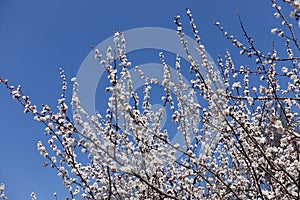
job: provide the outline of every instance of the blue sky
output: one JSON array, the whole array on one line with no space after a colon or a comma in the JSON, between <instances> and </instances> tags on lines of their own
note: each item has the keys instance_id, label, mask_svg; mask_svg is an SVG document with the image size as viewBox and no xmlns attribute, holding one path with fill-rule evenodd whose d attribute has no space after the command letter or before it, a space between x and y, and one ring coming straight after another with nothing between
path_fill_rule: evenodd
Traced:
<instances>
[{"instance_id":1,"label":"blue sky","mask_svg":"<svg viewBox=\"0 0 300 200\"><path fill-rule=\"evenodd\" d=\"M213 24L214 21L219 21L233 33L241 38L242 36L235 13L237 9L250 33L258 44L261 49L270 49L272 37L269 33L275 22L270 1L254 0L250 1L220 0L211 1L191 0L180 1L166 0L139 1L135 0L127 1L100 1L92 0L86 1L74 0L54 1L32 0L0 0L0 76L9 79L11 83L16 85L21 84L24 92L30 96L33 103L39 105L43 103L48 104L52 107L56 107L56 100L60 94L60 85L59 68L64 67L68 78L75 76L82 62L90 51L90 45L96 45L112 35L114 31L150 26L174 29L173 16L177 14L181 14L187 30L188 24L185 15L185 8L189 7L192 11L204 43L209 53L215 61L219 54L223 55L226 47L230 45ZM5 182L7 189L6 193L12 199L29 199L31 191L35 191L40 199L51 199L53 191L57 191L59 198L63 199L65 190L55 171L49 168L42 167L43 159L36 149L36 142L41 139L46 142L41 124L33 121L31 115L24 115L21 106L10 98L8 92L4 87L0 87L0 121L1 125L0 154L0 182Z\"/></svg>"}]
</instances>

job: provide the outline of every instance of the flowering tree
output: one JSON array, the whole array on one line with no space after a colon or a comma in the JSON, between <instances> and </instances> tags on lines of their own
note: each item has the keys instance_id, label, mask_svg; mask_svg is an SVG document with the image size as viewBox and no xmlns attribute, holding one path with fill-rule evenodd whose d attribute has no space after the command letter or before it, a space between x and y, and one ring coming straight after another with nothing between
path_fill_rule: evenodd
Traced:
<instances>
[{"instance_id":1,"label":"flowering tree","mask_svg":"<svg viewBox=\"0 0 300 200\"><path fill-rule=\"evenodd\" d=\"M72 199L79 197L86 199L280 199L300 199L300 162L299 103L300 99L299 52L300 48L295 31L299 31L300 4L298 0L282 0L282 4L290 4L290 19L276 2L272 0L276 18L281 21L282 28L274 28L270 31L286 43L278 48L275 42L270 52L264 53L258 49L238 15L238 19L245 38L245 43L231 35L217 21L215 24L229 41L240 50L240 55L249 57L252 62L239 67L235 66L229 50L226 51L225 58L219 57L218 64L221 74L217 73L213 62L209 61L204 47L201 43L190 9L186 10L197 44L197 50L202 59L200 64L191 55L183 33L179 15L174 18L180 40L188 56L190 70L194 76L190 81L192 86L182 80L182 67L188 67L182 64L180 56L176 57L176 74L171 74L170 66L166 62L162 52L160 58L164 68L164 77L162 82L146 76L138 67L134 68L145 82L142 96L135 93L129 69L131 65L126 56L125 37L117 31L114 38L115 47L109 47L104 58L99 50L95 49L95 57L106 70L110 84L105 91L110 94L105 115L91 116L81 107L76 79L72 78L73 86L72 108L73 112L73 120L69 117L65 94L67 83L63 70L60 71L62 80L62 94L58 102L58 112L43 104L41 109L31 103L28 96L24 95L20 87L14 88L5 78L0 80L8 89L13 98L20 102L26 113L32 113L35 120L45 125L45 130L49 138L47 146L38 141L37 148L47 161L43 165L56 169L59 176L68 190ZM171 143L167 127L161 127L164 108L172 113L172 126L176 126L184 141L181 145ZM157 84L163 85L164 93L161 97L164 107L156 112L153 108L151 101L151 88ZM5 200L4 185L0 185L0 197ZM201 68L206 70L206 74L201 73ZM31 199L36 199L34 192ZM176 76L176 81L170 77ZM201 105L195 99L196 95Z\"/></svg>"}]
</instances>

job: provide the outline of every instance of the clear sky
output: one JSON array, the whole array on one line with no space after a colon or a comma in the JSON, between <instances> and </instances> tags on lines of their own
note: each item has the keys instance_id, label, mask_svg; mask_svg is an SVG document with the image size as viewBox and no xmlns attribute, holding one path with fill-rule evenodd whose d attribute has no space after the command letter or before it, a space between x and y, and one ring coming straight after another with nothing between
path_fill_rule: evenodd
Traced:
<instances>
[{"instance_id":1,"label":"clear sky","mask_svg":"<svg viewBox=\"0 0 300 200\"><path fill-rule=\"evenodd\" d=\"M274 24L273 12L270 0L254 0L250 1L242 0L217 0L213 1L195 0L183 0L179 1L169 0L156 0L148 1L132 0L128 1L114 0L108 1L90 0L86 1L78 0L54 0L50 1L40 0L0 0L0 76L9 79L11 83L16 85L21 84L24 92L30 96L33 103L39 105L43 103L48 104L52 107L56 107L56 100L60 94L60 85L59 68L63 67L69 79L76 75L81 63L90 51L90 45L95 45L109 37L117 30L123 31L135 28L151 26L176 29L173 20L173 16L179 14L185 19L185 8L189 7L192 11L204 43L209 53L215 61L219 54L223 55L226 47L231 45L213 25L214 21L219 21L233 33L241 38L242 36L235 13L238 10L246 26L260 48L270 50L272 38L269 33ZM21 106L10 98L8 92L4 87L0 87L0 122L1 126L0 135L0 182L6 183L6 192L10 199L29 199L32 191L36 192L39 199L51 199L53 191L57 191L59 199L63 199L65 190L54 169L41 167L44 160L36 149L36 142L41 139L46 143L42 125L34 121L30 115L25 115ZM184 19L186 28L188 29L188 22Z\"/></svg>"}]
</instances>

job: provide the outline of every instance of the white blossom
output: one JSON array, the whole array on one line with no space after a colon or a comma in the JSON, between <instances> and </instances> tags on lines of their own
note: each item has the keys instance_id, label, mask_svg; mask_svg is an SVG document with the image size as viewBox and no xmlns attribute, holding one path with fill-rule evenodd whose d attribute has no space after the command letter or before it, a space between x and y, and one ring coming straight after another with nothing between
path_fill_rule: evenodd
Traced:
<instances>
[{"instance_id":1,"label":"white blossom","mask_svg":"<svg viewBox=\"0 0 300 200\"><path fill-rule=\"evenodd\" d=\"M271 33L279 35L286 44L272 43L270 52L259 50L248 34L243 23L240 23L246 43L242 43L217 22L215 24L223 34L240 52L240 56L247 56L254 62L245 63L237 69L228 47L225 56L218 59L219 68L223 73L216 72L216 66L209 58L199 35L191 10L186 11L196 42L196 49L201 59L197 61L191 53L183 32L184 27L179 16L174 18L180 40L189 62L187 71L181 61L181 56L176 56L174 71L162 52L159 56L163 67L163 79L160 81L154 77L148 77L138 66L131 70L131 62L126 55L126 42L122 32L114 32L114 46L109 47L105 53L95 48L95 58L106 71L107 83L104 93L109 95L102 111L93 117L82 107L78 94L79 84L72 77L73 87L72 104L73 118L69 116L69 107L66 99L67 81L62 68L60 72L63 85L61 98L58 99L57 111L52 109L47 105L37 106L32 104L28 96L24 95L19 85L16 89L5 80L0 79L9 91L12 97L22 105L25 113L32 113L34 120L45 125L47 141L44 146L42 140L37 142L37 149L46 161L42 164L54 169L73 199L242 199L299 199L299 156L300 138L299 99L300 85L297 35L293 32L294 28L286 18L286 14L277 1L272 0L272 5L275 10L274 16L281 19L282 29L276 28L271 29ZM284 0L291 5L288 13L295 21L299 20L299 1ZM136 92L132 73L139 75L144 82L141 94ZM0 184L0 198L6 199L4 192L5 186ZM154 86L159 86L163 93L154 93ZM152 99L160 99L161 107L154 109L157 103ZM37 194L31 193L31 199L37 199ZM184 83L185 75L189 80ZM58 195L53 193L55 200ZM184 73L189 70L188 76ZM167 121L167 125L162 124Z\"/></svg>"}]
</instances>

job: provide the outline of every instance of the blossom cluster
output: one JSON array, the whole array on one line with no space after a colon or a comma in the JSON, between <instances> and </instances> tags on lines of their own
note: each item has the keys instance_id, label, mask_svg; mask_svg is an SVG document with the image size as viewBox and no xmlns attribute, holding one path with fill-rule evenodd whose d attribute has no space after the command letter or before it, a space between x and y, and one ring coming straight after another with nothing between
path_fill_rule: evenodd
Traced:
<instances>
[{"instance_id":1,"label":"blossom cluster","mask_svg":"<svg viewBox=\"0 0 300 200\"><path fill-rule=\"evenodd\" d=\"M10 85L7 80L0 80L9 90L13 98L18 100L24 108L24 113L32 113L35 120L45 125L45 129L48 139L47 146L41 140L37 144L37 149L46 160L44 165L55 169L69 192L71 199L79 198L88 199L300 199L300 193L300 120L299 115L300 103L299 46L293 24L299 24L299 0L283 0L282 4L290 4L289 19L276 1L272 0L272 5L275 11L274 17L281 20L281 27L272 28L271 33L276 33L280 40L284 40L284 47L274 45L270 52L265 53L257 48L252 37L248 33L239 15L240 27L245 37L243 42L227 32L220 22L214 23L223 34L239 51L241 55L249 57L251 61L248 65L235 66L231 52L227 49L225 57L218 57L218 67L222 73L218 72L214 63L208 59L205 47L202 42L191 12L188 8L186 12L197 44L196 48L201 58L201 63L197 62L190 53L183 29L180 16L175 16L174 21L182 46L187 54L189 65L183 64L180 56L176 56L176 74L172 74L163 52L159 56L164 69L163 80L160 82L154 78L147 77L137 65L134 69L144 81L143 94L136 94L130 70L131 64L126 55L126 41L121 31L114 34L114 47L109 47L105 53L95 49L95 58L106 71L109 82L105 92L109 94L105 114L89 115L81 105L78 93L79 87L76 78L72 78L73 86L72 106L73 120L68 114L69 109L66 103L67 82L63 69L60 70L62 82L62 93L58 100L57 111L46 105L39 108L31 103L28 96L23 94L20 86L16 88ZM152 100L152 88L159 84L164 90L161 96L163 108L154 111ZM173 144L169 137L171 129L167 127L175 127L184 140L181 144ZM161 126L165 110L172 114L172 122L165 127ZM189 85L183 81L183 68L188 68L193 75ZM5 196L1 184L0 195ZM32 199L37 199L36 194L32 193Z\"/></svg>"},{"instance_id":2,"label":"blossom cluster","mask_svg":"<svg viewBox=\"0 0 300 200\"><path fill-rule=\"evenodd\" d=\"M2 182L0 185L0 199L3 200L7 200L7 198L5 194L5 186Z\"/></svg>"}]
</instances>

